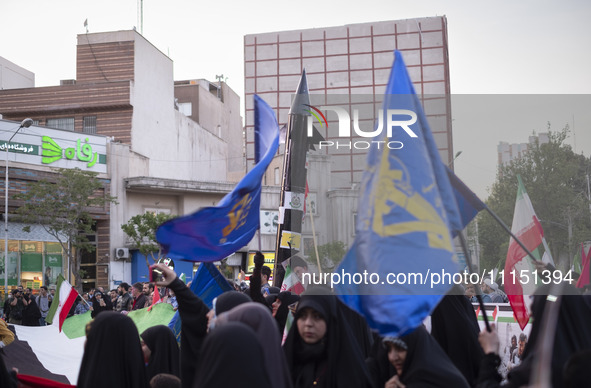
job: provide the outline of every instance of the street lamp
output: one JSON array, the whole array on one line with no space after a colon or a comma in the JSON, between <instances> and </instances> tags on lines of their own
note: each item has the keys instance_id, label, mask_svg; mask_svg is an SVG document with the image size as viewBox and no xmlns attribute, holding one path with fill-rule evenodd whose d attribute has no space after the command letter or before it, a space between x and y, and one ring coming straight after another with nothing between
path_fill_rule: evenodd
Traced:
<instances>
[{"instance_id":1,"label":"street lamp","mask_svg":"<svg viewBox=\"0 0 591 388\"><path fill-rule=\"evenodd\" d=\"M5 242L4 257L4 270L5 274L4 285L4 294L5 298L9 295L7 294L8 290L8 186L9 182L8 175L8 148L11 141L21 128L29 128L33 124L33 120L31 118L27 118L22 121L20 125L5 144L5 210L4 214L5 228L5 233L4 238Z\"/></svg>"}]
</instances>

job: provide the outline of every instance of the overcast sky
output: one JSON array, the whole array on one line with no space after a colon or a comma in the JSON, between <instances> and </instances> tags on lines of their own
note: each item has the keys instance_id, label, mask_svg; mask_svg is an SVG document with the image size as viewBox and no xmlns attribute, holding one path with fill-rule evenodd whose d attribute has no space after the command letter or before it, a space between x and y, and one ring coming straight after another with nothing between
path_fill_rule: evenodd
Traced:
<instances>
[{"instance_id":1,"label":"overcast sky","mask_svg":"<svg viewBox=\"0 0 591 388\"><path fill-rule=\"evenodd\" d=\"M215 76L224 74L228 85L244 98L243 36L248 34L388 20L447 15L451 90L455 94L476 94L485 96L459 96L452 104L454 149L463 152L456 161L456 172L483 200L495 177L497 157L496 148L499 141L515 143L526 142L532 131L544 132L549 121L555 130L568 124L575 129L568 142L589 157L591 150L591 35L588 28L591 15L591 2L584 0L467 1L445 0L399 1L395 0L335 1L266 1L223 0L203 2L188 0L145 0L143 6L143 31L146 38L174 61L174 76L176 80L202 78L215 81ZM75 78L76 35L85 33L84 22L87 18L89 32L127 30L139 25L138 0L3 0L0 6L0 56L35 73L36 86L58 85L60 80ZM579 94L575 96L545 96L558 94ZM507 96L513 94L525 94L537 96Z\"/></svg>"}]
</instances>

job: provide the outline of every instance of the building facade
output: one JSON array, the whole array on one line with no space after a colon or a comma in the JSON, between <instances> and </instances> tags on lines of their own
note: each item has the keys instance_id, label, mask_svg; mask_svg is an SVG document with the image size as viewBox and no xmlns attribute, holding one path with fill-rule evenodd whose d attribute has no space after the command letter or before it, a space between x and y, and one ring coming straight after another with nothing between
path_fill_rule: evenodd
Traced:
<instances>
[{"instance_id":1,"label":"building facade","mask_svg":"<svg viewBox=\"0 0 591 388\"><path fill-rule=\"evenodd\" d=\"M110 182L107 172L107 137L37 126L19 129L19 122L0 120L0 149L8 166L8 190L5 185L6 169L2 169L2 198L7 190L8 192L8 208L3 209L8 215L7 232L2 234L0 243L2 254L0 273L0 285L4 286L6 270L9 288L14 288L20 284L37 290L42 285L55 286L58 273L67 273L70 267L60 243L67 243L67 237L50 234L42 225L33 225L29 231L24 230L25 225L18 222L13 216L16 209L24 204L22 200L15 199L15 195L26 191L31 184L40 180L53 181L57 176L55 168L71 169L75 168L96 173L103 187L94 194L100 197L110 193ZM110 208L106 207L94 207L88 211L95 222L93 233L87 236L90 243L96 248L94 252L81 251L81 267L84 271L86 281L94 283L106 280L105 272L109 263L95 258L109 251L108 235ZM47 157L44 152L48 148L58 149L61 154L55 157ZM8 254L4 255L5 241L8 237ZM7 142L14 135L12 142Z\"/></svg>"},{"instance_id":2,"label":"building facade","mask_svg":"<svg viewBox=\"0 0 591 388\"><path fill-rule=\"evenodd\" d=\"M33 73L15 64L0 56L0 90L9 89L33 87L35 82L35 77Z\"/></svg>"},{"instance_id":3,"label":"building facade","mask_svg":"<svg viewBox=\"0 0 591 388\"><path fill-rule=\"evenodd\" d=\"M311 106L339 106L350 112L357 108L367 107L365 117L360 113L359 126L365 131L373 130L376 114L385 91L394 57L393 49L400 50L416 90L420 94L427 117L442 159L446 164L453 165L453 143L452 139L447 23L445 16L402 20L376 22L321 28L253 34L244 36L246 148L247 166L251 167L254 162L254 109L251 96L257 93L276 111L280 127L287 123L289 110L302 73L306 73ZM310 194L317 205L313 216L306 215L302 231L302 253L308 257L315 239L317 246L341 240L348 247L354 241L359 183L366 164L367 150L354 147L356 140L368 140L357 135L342 139L331 129L338 128L338 117L332 109L325 109L327 126L314 121L314 126L326 140L335 144L309 152L307 176ZM279 155L266 173L266 184L280 185L282 168Z\"/></svg>"},{"instance_id":4,"label":"building facade","mask_svg":"<svg viewBox=\"0 0 591 388\"><path fill-rule=\"evenodd\" d=\"M6 120L19 121L27 117L33 118L39 134L53 128L78 136L98 136L106 141L106 161L103 176L109 183L110 194L117 198L118 203L111 206L97 231L97 251L86 260L94 266L93 277L83 279L86 288L100 286L111 288L121 282L148 281L145 258L134 249L121 228L132 216L149 211L180 215L191 213L202 207L215 205L244 174L243 133L239 97L223 82L214 84L204 80L173 81L173 61L161 52L135 30L78 35L76 79L62 81L60 86L20 88L0 91L0 112ZM177 271L186 273L188 280L193 274L192 262L177 263ZM19 204L12 203L11 211Z\"/></svg>"},{"instance_id":5,"label":"building facade","mask_svg":"<svg viewBox=\"0 0 591 388\"><path fill-rule=\"evenodd\" d=\"M498 155L498 166L505 166L509 164L514 160L523 157L527 153L531 146L537 143L540 144L544 144L549 142L549 138L547 133L539 133L541 134L529 136L528 143L517 143L499 142L497 147Z\"/></svg>"}]
</instances>

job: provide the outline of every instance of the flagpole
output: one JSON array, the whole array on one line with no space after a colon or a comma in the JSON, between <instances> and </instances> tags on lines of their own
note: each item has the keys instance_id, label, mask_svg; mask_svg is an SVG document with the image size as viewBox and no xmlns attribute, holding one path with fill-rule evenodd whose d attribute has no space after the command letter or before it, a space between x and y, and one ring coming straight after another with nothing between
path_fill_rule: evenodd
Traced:
<instances>
[{"instance_id":1,"label":"flagpole","mask_svg":"<svg viewBox=\"0 0 591 388\"><path fill-rule=\"evenodd\" d=\"M480 284L475 284L476 296L480 308L483 312L483 317L486 328L488 332L491 332L491 328L489 324L487 315L486 311L482 297L482 292L480 288ZM466 260L468 271L471 275L473 272L472 264L471 259L465 238L462 231L457 231L458 235Z\"/></svg>"},{"instance_id":2,"label":"flagpole","mask_svg":"<svg viewBox=\"0 0 591 388\"><path fill-rule=\"evenodd\" d=\"M311 209L310 203L309 202L307 203L308 213L310 218L313 236L313 243L317 261L318 270L320 274L322 273L322 269L320 264L319 255L317 247L317 242L316 237L314 220L313 215ZM310 201L308 197L307 201Z\"/></svg>"}]
</instances>

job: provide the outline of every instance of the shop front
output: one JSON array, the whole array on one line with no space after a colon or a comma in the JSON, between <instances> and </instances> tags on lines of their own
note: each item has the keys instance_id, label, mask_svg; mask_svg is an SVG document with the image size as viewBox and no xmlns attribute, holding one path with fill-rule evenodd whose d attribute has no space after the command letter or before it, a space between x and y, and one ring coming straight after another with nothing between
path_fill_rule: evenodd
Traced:
<instances>
[{"instance_id":1,"label":"shop front","mask_svg":"<svg viewBox=\"0 0 591 388\"><path fill-rule=\"evenodd\" d=\"M41 181L51 181L56 179L57 169L77 169L96 172L105 182L105 192L110 191L107 175L106 153L108 139L104 136L67 130L55 129L34 125L24 128L18 123L0 119L0 156L4 158L7 164L1 170L1 181L6 182L0 192L3 201L8 198L1 212L7 225L5 233L0 233L0 289L3 296L6 281L9 291L19 285L37 290L43 285L50 287L55 285L59 273L71 281L68 264L61 246L56 236L50 235L42 225L17 223L16 209L23 203L15 196L28 190L31 184ZM87 266L83 272L88 275L86 281L96 281L91 277L96 271L97 261L97 254L93 252L83 264ZM91 216L101 222L108 224L109 220L108 210L103 208L92 208ZM104 253L109 251L109 234L106 230L101 248ZM58 239L63 242L68 240L65 236ZM59 215L47 214L48 219ZM104 260L108 263L108 258L103 255Z\"/></svg>"},{"instance_id":2,"label":"shop front","mask_svg":"<svg viewBox=\"0 0 591 388\"><path fill-rule=\"evenodd\" d=\"M24 224L14 223L9 223L8 258L7 266L4 251L5 244L4 239L0 240L1 255L0 260L0 288L4 293L5 270L8 269L8 292L20 285L26 288L31 288L36 293L43 284L48 287L55 286L58 274L65 273L63 254L60 244L40 226L33 226L30 233L23 231Z\"/></svg>"}]
</instances>

